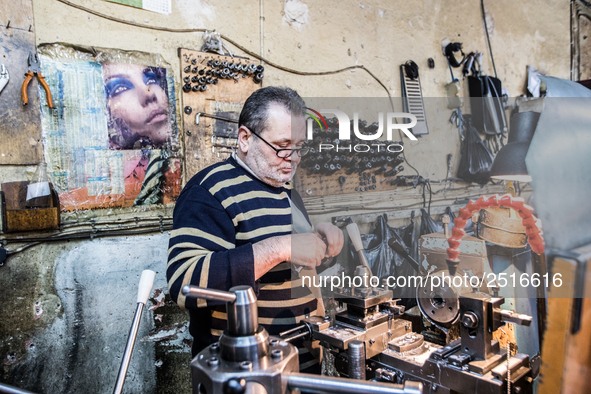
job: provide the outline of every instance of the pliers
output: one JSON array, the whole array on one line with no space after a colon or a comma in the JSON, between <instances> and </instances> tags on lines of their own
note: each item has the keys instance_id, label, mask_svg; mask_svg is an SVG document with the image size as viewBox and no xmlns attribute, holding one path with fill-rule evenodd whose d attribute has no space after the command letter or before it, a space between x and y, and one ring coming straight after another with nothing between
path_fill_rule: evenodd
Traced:
<instances>
[{"instance_id":1,"label":"pliers","mask_svg":"<svg viewBox=\"0 0 591 394\"><path fill-rule=\"evenodd\" d=\"M27 89L28 85L33 78L33 76L37 76L38 80L43 87L46 93L47 101L49 108L54 108L52 101L52 97L50 89L41 73L40 65L39 60L37 54L30 53L28 59L28 70L25 74L25 79L22 85L21 89L23 100L23 105L27 105L28 103Z\"/></svg>"}]
</instances>

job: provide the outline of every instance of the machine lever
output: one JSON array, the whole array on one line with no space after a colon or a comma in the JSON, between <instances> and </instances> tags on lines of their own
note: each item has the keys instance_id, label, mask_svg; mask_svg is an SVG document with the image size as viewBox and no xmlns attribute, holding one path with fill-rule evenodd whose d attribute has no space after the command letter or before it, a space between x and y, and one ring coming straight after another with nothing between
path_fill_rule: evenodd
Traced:
<instances>
[{"instance_id":1,"label":"machine lever","mask_svg":"<svg viewBox=\"0 0 591 394\"><path fill-rule=\"evenodd\" d=\"M417 260L412 257L409 253L408 249L403 245L395 238L391 238L388 242L388 244L396 253L400 255L404 258L412 265L414 269L422 275L426 275L424 268L419 264Z\"/></svg>"},{"instance_id":2,"label":"machine lever","mask_svg":"<svg viewBox=\"0 0 591 394\"><path fill-rule=\"evenodd\" d=\"M236 299L236 294L231 292L213 289L198 287L196 286L186 285L182 287L181 291L183 295L192 297L205 299L217 301L230 302L234 302Z\"/></svg>"},{"instance_id":3,"label":"machine lever","mask_svg":"<svg viewBox=\"0 0 591 394\"><path fill-rule=\"evenodd\" d=\"M346 226L349 236L353 244L354 248L357 252L361 263L368 268L371 273L371 268L365 254L361 238L359 229L356 223L351 223Z\"/></svg>"},{"instance_id":4,"label":"machine lever","mask_svg":"<svg viewBox=\"0 0 591 394\"><path fill-rule=\"evenodd\" d=\"M301 373L291 373L287 379L287 386L289 390L298 390L304 393L331 393L352 394L423 394L423 384L419 382L407 381L403 385L397 384L367 381L358 381L337 377L320 376L316 375Z\"/></svg>"},{"instance_id":5,"label":"machine lever","mask_svg":"<svg viewBox=\"0 0 591 394\"><path fill-rule=\"evenodd\" d=\"M144 270L141 275L138 289L137 306L126 346L113 393L116 394L120 394L122 391L127 372L130 362L141 319L143 308L151 292L155 276L155 272L150 270Z\"/></svg>"}]
</instances>

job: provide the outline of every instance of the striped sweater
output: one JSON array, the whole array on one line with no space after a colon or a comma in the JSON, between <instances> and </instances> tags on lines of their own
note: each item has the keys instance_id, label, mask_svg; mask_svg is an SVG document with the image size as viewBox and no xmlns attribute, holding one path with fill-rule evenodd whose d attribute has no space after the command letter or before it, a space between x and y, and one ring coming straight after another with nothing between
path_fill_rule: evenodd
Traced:
<instances>
[{"instance_id":1,"label":"striped sweater","mask_svg":"<svg viewBox=\"0 0 591 394\"><path fill-rule=\"evenodd\" d=\"M179 291L186 284L223 290L239 285L250 285L258 296L259 323L273 335L293 327L304 317L316 313L317 302L308 289L302 287L299 279L292 281L291 264L283 261L255 282L253 244L269 237L292 234L290 198L304 213L303 203L298 194L288 187L273 187L257 179L238 164L232 157L224 162L214 164L195 175L184 188L177 201L174 212L174 222L169 244L167 274L169 293L178 305L190 311L190 331L194 338L193 355L216 340L226 328L226 315L224 302L185 298ZM300 354L300 361L310 358Z\"/></svg>"}]
</instances>

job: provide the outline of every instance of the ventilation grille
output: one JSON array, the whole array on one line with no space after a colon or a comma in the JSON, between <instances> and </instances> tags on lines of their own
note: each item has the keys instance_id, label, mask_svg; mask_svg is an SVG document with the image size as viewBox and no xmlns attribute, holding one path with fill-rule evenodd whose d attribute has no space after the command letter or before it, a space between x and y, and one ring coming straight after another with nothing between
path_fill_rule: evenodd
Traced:
<instances>
[{"instance_id":1,"label":"ventilation grille","mask_svg":"<svg viewBox=\"0 0 591 394\"><path fill-rule=\"evenodd\" d=\"M421 136L429 133L426 118L420 81L420 77L414 80L407 77L404 69L404 65L400 66L402 92L404 109L405 112L413 114L417 119L417 125L409 130L416 136Z\"/></svg>"}]
</instances>

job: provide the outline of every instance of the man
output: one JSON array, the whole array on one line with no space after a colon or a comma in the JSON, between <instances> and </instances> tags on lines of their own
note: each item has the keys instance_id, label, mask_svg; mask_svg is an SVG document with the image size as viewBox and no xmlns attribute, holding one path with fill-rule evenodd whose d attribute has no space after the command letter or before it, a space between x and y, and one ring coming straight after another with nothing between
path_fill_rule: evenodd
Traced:
<instances>
[{"instance_id":1,"label":"man","mask_svg":"<svg viewBox=\"0 0 591 394\"><path fill-rule=\"evenodd\" d=\"M313 232L301 198L291 187L290 182L306 149L302 148L305 134L304 102L296 92L288 88L268 87L256 91L246 100L239 119L238 141L239 147L237 153L227 160L204 169L191 179L180 194L174 210L174 225L170 240L167 273L169 292L179 306L190 310L190 331L194 338L193 356L216 340L226 327L225 305L221 302L187 299L179 293L182 286L187 284L224 290L239 285L249 285L256 291L258 299L259 323L273 335L293 327L305 316L317 314L318 302L307 288L302 288L300 279L292 281L292 269L297 266L315 269L325 257L336 256L343 246L343 232L330 223L319 223ZM300 350L300 370L317 364L305 350Z\"/></svg>"}]
</instances>

